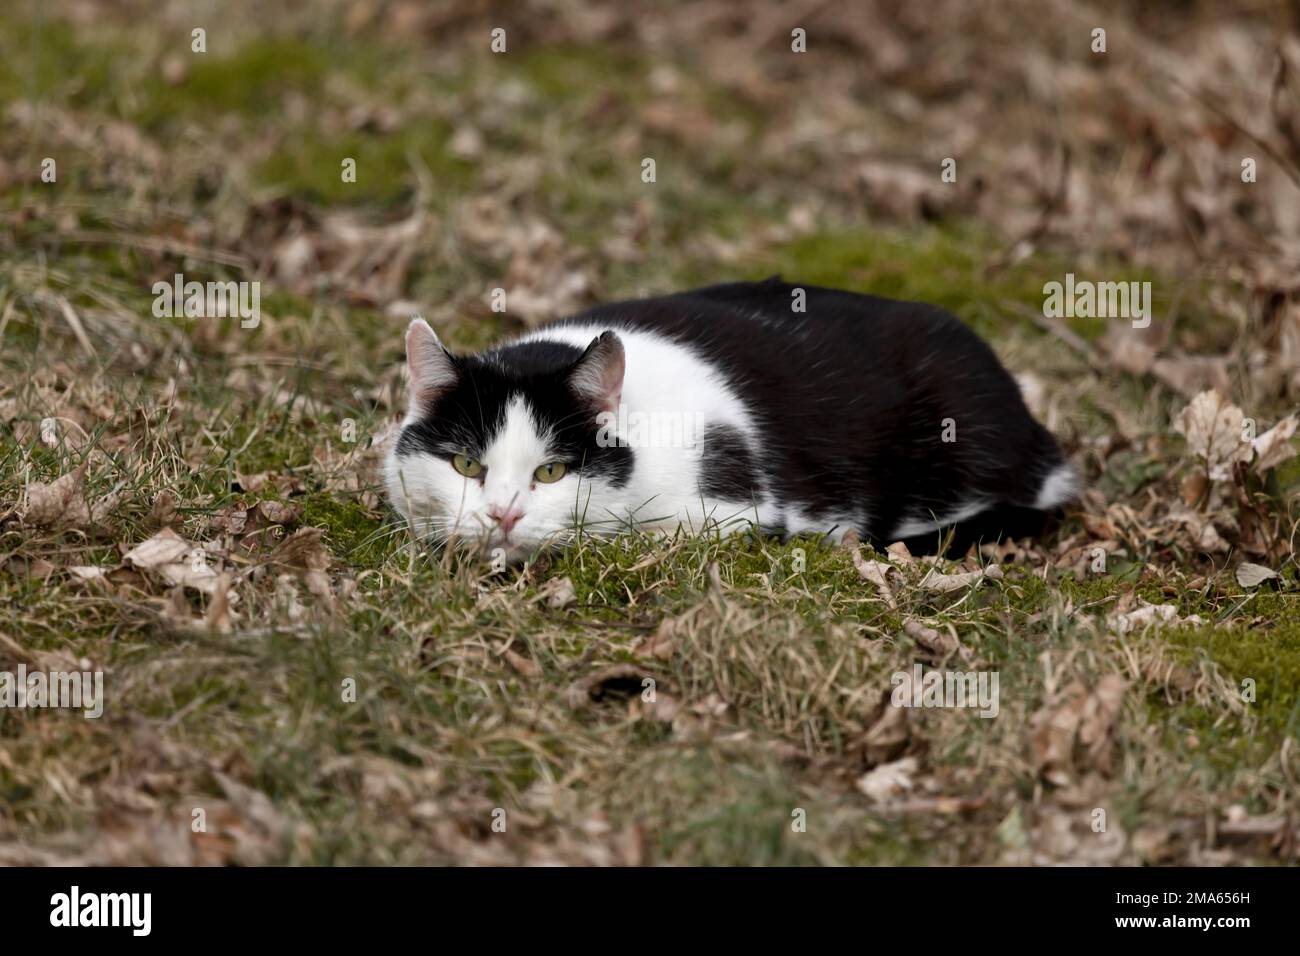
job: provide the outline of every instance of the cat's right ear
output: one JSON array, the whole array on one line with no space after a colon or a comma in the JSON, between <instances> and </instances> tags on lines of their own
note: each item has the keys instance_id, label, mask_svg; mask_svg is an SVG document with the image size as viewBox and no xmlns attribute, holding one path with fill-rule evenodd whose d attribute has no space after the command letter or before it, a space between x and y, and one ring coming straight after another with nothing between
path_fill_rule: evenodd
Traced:
<instances>
[{"instance_id":1,"label":"cat's right ear","mask_svg":"<svg viewBox=\"0 0 1300 956\"><path fill-rule=\"evenodd\" d=\"M426 412L432 403L443 393L456 384L458 374L454 358L442 345L436 334L423 318L416 318L411 321L406 334L406 349L407 365L410 381L410 412L417 415Z\"/></svg>"}]
</instances>

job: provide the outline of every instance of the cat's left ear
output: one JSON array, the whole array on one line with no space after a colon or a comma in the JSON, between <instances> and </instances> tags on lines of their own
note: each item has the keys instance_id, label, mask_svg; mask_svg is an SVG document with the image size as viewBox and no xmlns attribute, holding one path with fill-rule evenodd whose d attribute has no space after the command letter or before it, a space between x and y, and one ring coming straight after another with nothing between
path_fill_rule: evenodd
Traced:
<instances>
[{"instance_id":1,"label":"cat's left ear","mask_svg":"<svg viewBox=\"0 0 1300 956\"><path fill-rule=\"evenodd\" d=\"M570 388L582 399L594 407L596 411L616 413L621 399L625 368L625 357L622 342L613 331L607 330L594 339L570 370L568 380Z\"/></svg>"}]
</instances>

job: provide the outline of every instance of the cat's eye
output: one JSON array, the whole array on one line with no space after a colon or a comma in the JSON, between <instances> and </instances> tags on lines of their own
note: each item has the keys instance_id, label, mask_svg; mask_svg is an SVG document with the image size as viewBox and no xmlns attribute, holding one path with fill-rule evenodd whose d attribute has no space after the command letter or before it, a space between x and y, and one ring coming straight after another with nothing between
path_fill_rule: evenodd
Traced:
<instances>
[{"instance_id":1,"label":"cat's eye","mask_svg":"<svg viewBox=\"0 0 1300 956\"><path fill-rule=\"evenodd\" d=\"M470 478L475 478L480 476L483 471L483 467L480 462L463 454L458 454L452 457L452 463L455 470L464 476Z\"/></svg>"},{"instance_id":2,"label":"cat's eye","mask_svg":"<svg viewBox=\"0 0 1300 956\"><path fill-rule=\"evenodd\" d=\"M534 477L540 482L545 483L552 483L559 480L566 472L566 466L560 462L552 462L543 465L537 468L534 473Z\"/></svg>"}]
</instances>

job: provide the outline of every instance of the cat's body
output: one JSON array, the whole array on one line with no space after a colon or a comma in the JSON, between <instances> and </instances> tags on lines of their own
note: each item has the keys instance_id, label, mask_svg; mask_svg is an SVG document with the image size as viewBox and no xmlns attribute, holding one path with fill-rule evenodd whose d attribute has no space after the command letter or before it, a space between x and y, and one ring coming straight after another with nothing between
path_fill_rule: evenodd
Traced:
<instances>
[{"instance_id":1,"label":"cat's body","mask_svg":"<svg viewBox=\"0 0 1300 956\"><path fill-rule=\"evenodd\" d=\"M502 549L513 561L549 544L564 543L577 522L590 533L615 533L631 527L698 530L756 525L765 532L827 534L838 540L851 528L878 544L906 538L935 545L939 528L1032 519L1077 495L1079 481L1050 434L1029 415L1015 383L989 348L954 316L931 306L773 280L723 285L659 298L607 305L550 325L478 356L451 358L424 324L413 322L407 344L414 391L411 409L386 471L390 498L423 536L459 538Z\"/></svg>"}]
</instances>

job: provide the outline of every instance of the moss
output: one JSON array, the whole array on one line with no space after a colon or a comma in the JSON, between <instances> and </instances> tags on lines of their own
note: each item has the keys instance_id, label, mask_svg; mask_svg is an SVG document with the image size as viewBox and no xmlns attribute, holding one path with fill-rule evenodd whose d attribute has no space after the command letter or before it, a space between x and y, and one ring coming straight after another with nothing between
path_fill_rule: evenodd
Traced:
<instances>
[{"instance_id":1,"label":"moss","mask_svg":"<svg viewBox=\"0 0 1300 956\"><path fill-rule=\"evenodd\" d=\"M89 42L68 22L57 19L42 19L38 27L36 18L22 15L16 10L7 10L0 19L0 100L14 100L31 96L34 78L38 99L60 101L68 99L77 104L83 104L111 89L119 72L119 48L114 44ZM36 55L36 72L33 78L33 51ZM76 70L69 69L70 64L76 64Z\"/></svg>"},{"instance_id":2,"label":"moss","mask_svg":"<svg viewBox=\"0 0 1300 956\"><path fill-rule=\"evenodd\" d=\"M445 148L451 131L443 121L426 120L388 135L353 131L331 135L311 128L286 137L283 146L259 166L255 174L259 184L323 203L357 202L395 204L415 192L415 163L427 168L440 189L463 190L472 180L475 165L452 157ZM346 158L356 161L356 182L345 182L342 176L342 163Z\"/></svg>"},{"instance_id":3,"label":"moss","mask_svg":"<svg viewBox=\"0 0 1300 956\"><path fill-rule=\"evenodd\" d=\"M1251 708L1263 727L1274 733L1300 738L1300 612L1293 597L1282 618L1275 627L1182 629L1164 632L1164 640L1183 651L1184 659L1191 661L1202 655L1214 661L1239 688L1246 679L1254 681L1256 699Z\"/></svg>"},{"instance_id":4,"label":"moss","mask_svg":"<svg viewBox=\"0 0 1300 956\"><path fill-rule=\"evenodd\" d=\"M209 34L209 53L187 55L188 74L173 87L159 82L148 90L134 118L148 129L155 130L180 122L211 118L219 113L237 113L253 118L269 118L280 112L283 95L290 90L297 90L314 98L331 72L348 69L351 58L344 48L329 48L293 37L271 36L249 42L228 54L223 54L215 36Z\"/></svg>"},{"instance_id":5,"label":"moss","mask_svg":"<svg viewBox=\"0 0 1300 956\"><path fill-rule=\"evenodd\" d=\"M355 500L339 500L320 493L296 500L302 511L304 524L324 529L326 541L333 553L344 556L350 565L365 567L379 567L400 541L381 537L384 521Z\"/></svg>"},{"instance_id":6,"label":"moss","mask_svg":"<svg viewBox=\"0 0 1300 956\"><path fill-rule=\"evenodd\" d=\"M892 298L933 303L954 311L986 338L1005 333L1010 326L1026 324L1029 320L1012 306L1041 311L1045 303L1044 283L1062 280L1066 272L1076 272L1077 280L1088 279L1066 261L1045 253L997 270L988 269L993 260L989 250L1002 248L1002 241L975 224L948 224L901 230L825 231L798 238L779 248L764 265L749 273L755 279L779 270L788 280L852 289ZM1152 281L1151 273L1113 262L1096 270L1097 281ZM1110 320L1077 318L1064 321L1087 341L1102 337ZM1169 285L1153 281L1152 291L1154 315L1166 315L1176 297ZM1190 313L1185 305L1181 325L1199 327L1200 313Z\"/></svg>"},{"instance_id":7,"label":"moss","mask_svg":"<svg viewBox=\"0 0 1300 956\"><path fill-rule=\"evenodd\" d=\"M641 98L648 94L648 88L638 84L646 68L644 60L635 54L607 48L583 47L568 45L549 45L504 58L494 57L487 62L522 78L547 100L567 104L568 108L613 93L633 98Z\"/></svg>"},{"instance_id":8,"label":"moss","mask_svg":"<svg viewBox=\"0 0 1300 956\"><path fill-rule=\"evenodd\" d=\"M904 232L858 231L821 232L796 239L779 248L765 264L751 272L753 279L777 270L790 281L846 288L898 299L925 301L949 308L986 335L1020 318L1009 319L995 304L1006 300L1041 309L1042 269L1020 264L993 278L985 276L976 250L986 246L969 231L928 228Z\"/></svg>"},{"instance_id":9,"label":"moss","mask_svg":"<svg viewBox=\"0 0 1300 956\"><path fill-rule=\"evenodd\" d=\"M1281 494L1293 493L1300 488L1300 455L1288 460L1277 467L1274 472L1277 492ZM1291 444L1296 445L1294 439Z\"/></svg>"}]
</instances>

